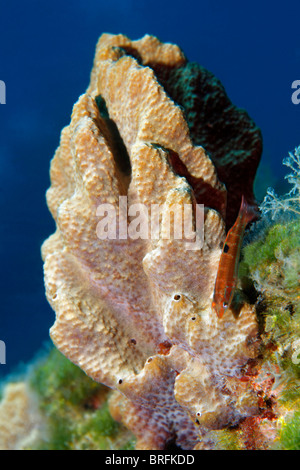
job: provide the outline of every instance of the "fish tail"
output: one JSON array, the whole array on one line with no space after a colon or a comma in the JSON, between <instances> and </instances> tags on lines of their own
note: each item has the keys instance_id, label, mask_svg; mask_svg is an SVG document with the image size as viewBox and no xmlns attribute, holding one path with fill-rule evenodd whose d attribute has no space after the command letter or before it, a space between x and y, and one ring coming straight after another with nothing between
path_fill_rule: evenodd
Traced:
<instances>
[{"instance_id":1,"label":"fish tail","mask_svg":"<svg viewBox=\"0 0 300 470\"><path fill-rule=\"evenodd\" d=\"M259 215L257 207L253 205L249 205L244 196L243 194L242 196L241 206L240 209L240 213L243 218L245 222L245 224L247 224L254 220L258 219Z\"/></svg>"}]
</instances>

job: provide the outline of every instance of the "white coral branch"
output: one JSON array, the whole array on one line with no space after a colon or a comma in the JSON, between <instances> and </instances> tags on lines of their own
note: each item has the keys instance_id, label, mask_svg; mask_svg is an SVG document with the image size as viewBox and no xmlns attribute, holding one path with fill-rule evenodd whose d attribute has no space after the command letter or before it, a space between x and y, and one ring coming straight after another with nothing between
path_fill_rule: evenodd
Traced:
<instances>
[{"instance_id":1,"label":"white coral branch","mask_svg":"<svg viewBox=\"0 0 300 470\"><path fill-rule=\"evenodd\" d=\"M293 171L285 177L292 186L291 190L285 195L280 197L275 192L273 188L268 188L267 193L260 207L263 214L272 213L272 219L274 220L280 211L287 211L295 214L300 215L300 146L295 149L294 153L289 152L289 156L283 160L283 164Z\"/></svg>"}]
</instances>

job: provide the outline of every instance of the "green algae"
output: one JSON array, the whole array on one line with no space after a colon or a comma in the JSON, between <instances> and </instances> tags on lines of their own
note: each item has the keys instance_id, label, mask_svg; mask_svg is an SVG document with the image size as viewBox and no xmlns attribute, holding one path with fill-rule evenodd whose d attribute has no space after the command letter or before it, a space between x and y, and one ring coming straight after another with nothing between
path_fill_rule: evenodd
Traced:
<instances>
[{"instance_id":1,"label":"green algae","mask_svg":"<svg viewBox=\"0 0 300 470\"><path fill-rule=\"evenodd\" d=\"M285 423L283 424L280 436L280 449L285 450L300 450L300 411L294 413L293 417Z\"/></svg>"},{"instance_id":2,"label":"green algae","mask_svg":"<svg viewBox=\"0 0 300 470\"><path fill-rule=\"evenodd\" d=\"M241 450L241 443L239 439L239 431L234 429L223 429L219 430L213 431L209 433L208 438L213 441L215 450Z\"/></svg>"},{"instance_id":3,"label":"green algae","mask_svg":"<svg viewBox=\"0 0 300 470\"><path fill-rule=\"evenodd\" d=\"M281 271L286 287L295 286L299 280L300 268L300 221L294 221L284 224L276 224L269 229L262 240L256 241L246 246L243 251L243 258L251 273L258 270L261 280L266 279L275 267L272 263L281 262ZM289 257L291 264L287 263Z\"/></svg>"},{"instance_id":4,"label":"green algae","mask_svg":"<svg viewBox=\"0 0 300 470\"><path fill-rule=\"evenodd\" d=\"M111 392L108 388L93 381L78 367L73 364L58 351L54 348L41 363L34 367L31 373L30 384L39 396L41 411L47 419L48 427L48 438L39 444L38 450L100 450L113 449L120 450L134 448L135 440L129 431L120 424L113 420L109 412L107 400Z\"/></svg>"},{"instance_id":5,"label":"green algae","mask_svg":"<svg viewBox=\"0 0 300 470\"><path fill-rule=\"evenodd\" d=\"M278 423L281 423L281 430L273 448L289 450L300 450L300 444L300 304L300 220L297 218L291 221L283 222L276 222L264 230L263 236L244 247L242 253L243 258L240 269L240 276L249 278L254 284L257 291L257 310L258 320L261 326L261 356L265 365L275 371L273 388L277 397L277 403Z\"/></svg>"},{"instance_id":6,"label":"green algae","mask_svg":"<svg viewBox=\"0 0 300 470\"><path fill-rule=\"evenodd\" d=\"M77 406L80 405L96 392L102 389L103 386L93 381L84 374L81 369L73 364L57 350L53 349L46 360L34 370L31 380L31 384L43 399L45 408L50 410L53 405L51 401L55 395L59 402L60 403Z\"/></svg>"},{"instance_id":7,"label":"green algae","mask_svg":"<svg viewBox=\"0 0 300 470\"><path fill-rule=\"evenodd\" d=\"M299 294L300 264L300 219L282 225L278 223L266 230L264 237L247 245L242 252L243 258L241 270L242 276L246 273L253 281L260 296L260 300L264 307L260 313L264 318L264 331L268 338L285 348L288 340L300 338L300 298Z\"/></svg>"}]
</instances>

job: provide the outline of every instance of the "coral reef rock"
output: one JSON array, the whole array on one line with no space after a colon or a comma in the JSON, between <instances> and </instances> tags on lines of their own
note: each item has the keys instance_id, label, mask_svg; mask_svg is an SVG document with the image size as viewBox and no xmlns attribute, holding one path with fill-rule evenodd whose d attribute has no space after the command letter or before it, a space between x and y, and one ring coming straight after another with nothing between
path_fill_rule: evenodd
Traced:
<instances>
[{"instance_id":1,"label":"coral reef rock","mask_svg":"<svg viewBox=\"0 0 300 470\"><path fill-rule=\"evenodd\" d=\"M20 450L29 449L44 436L46 436L46 424L45 420L40 413L38 409L36 397L25 382L8 383L4 390L3 398L0 403L0 450Z\"/></svg>"},{"instance_id":2,"label":"coral reef rock","mask_svg":"<svg viewBox=\"0 0 300 470\"><path fill-rule=\"evenodd\" d=\"M254 307L244 302L236 313L229 309L220 320L211 308L214 285L227 225L233 223L244 190L249 200L253 199L252 184L261 149L260 133L246 113L231 104L218 80L199 66L191 65L177 45L161 43L156 37L147 36L135 42L122 35L104 34L99 38L89 87L74 106L70 125L62 130L60 145L51 163L51 186L47 193L47 202L58 229L42 246L47 297L57 316L50 333L57 348L95 380L115 390L110 401L110 409L114 418L124 423L137 436L137 449L164 449L171 442L185 449L199 448L207 433L234 425L260 412L256 393L243 379L243 367L257 355L257 321ZM197 228L196 203L204 206L204 238L200 249L191 249L189 236L175 237L176 219L169 221L173 205L192 208L193 226ZM130 210L125 216L119 208L124 196L129 209L140 203L147 208L160 206L159 237L124 236L124 223L129 233L136 220ZM99 224L106 213L112 237L99 236ZM113 215L112 206L117 214L117 229Z\"/></svg>"}]
</instances>

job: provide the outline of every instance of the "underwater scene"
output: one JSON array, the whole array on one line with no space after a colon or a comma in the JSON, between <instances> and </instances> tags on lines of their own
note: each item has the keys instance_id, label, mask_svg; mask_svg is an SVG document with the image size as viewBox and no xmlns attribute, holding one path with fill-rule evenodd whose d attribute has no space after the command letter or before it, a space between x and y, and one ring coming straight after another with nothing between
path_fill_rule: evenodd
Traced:
<instances>
[{"instance_id":1,"label":"underwater scene","mask_svg":"<svg viewBox=\"0 0 300 470\"><path fill-rule=\"evenodd\" d=\"M108 464L142 465L138 451L159 451L166 461L152 454L148 463L195 463L200 450L300 450L300 81L299 4L288 0L280 8L265 1L247 3L214 1L84 0L42 2L13 0L0 5L0 204L1 208L0 415L0 450L102 450Z\"/></svg>"}]
</instances>

